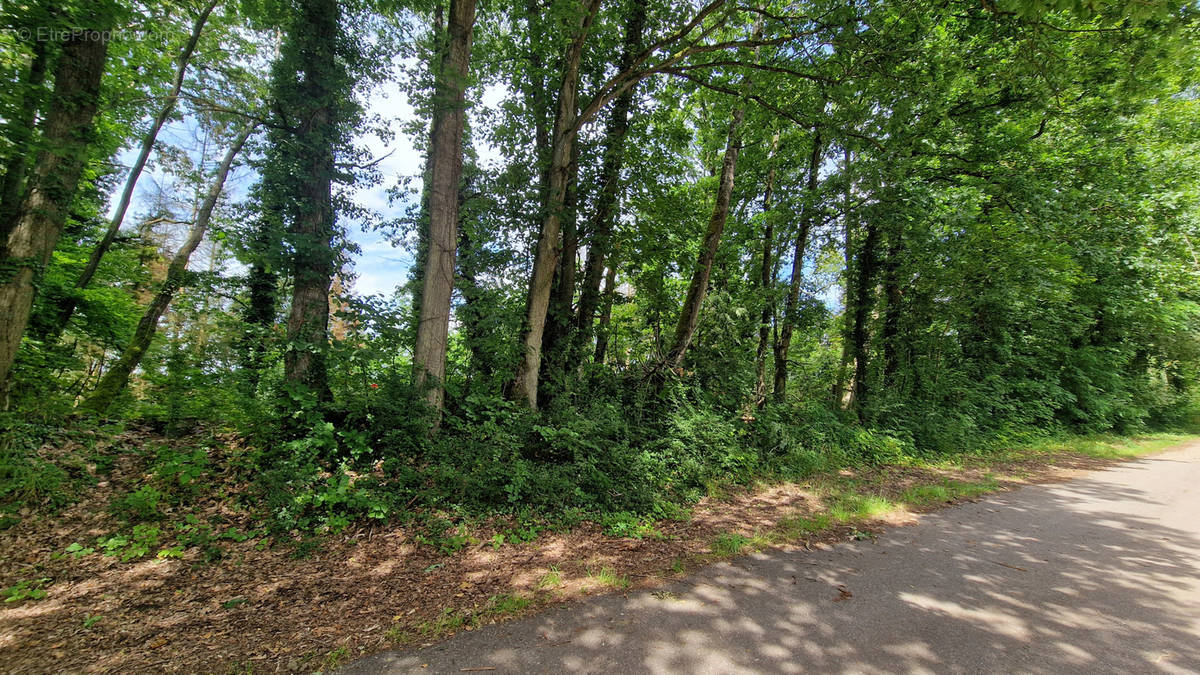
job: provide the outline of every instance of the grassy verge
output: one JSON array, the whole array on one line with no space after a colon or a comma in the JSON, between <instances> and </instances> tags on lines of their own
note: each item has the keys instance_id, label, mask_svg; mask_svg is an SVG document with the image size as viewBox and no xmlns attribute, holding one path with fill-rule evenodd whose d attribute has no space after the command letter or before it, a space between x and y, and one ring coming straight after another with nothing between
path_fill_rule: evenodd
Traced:
<instances>
[{"instance_id":1,"label":"grassy verge","mask_svg":"<svg viewBox=\"0 0 1200 675\"><path fill-rule=\"evenodd\" d=\"M774 547L843 538L858 539L873 537L872 527L885 522L901 522L909 515L1031 482L1053 478L1055 468L1099 468L1111 462L1131 459L1164 450L1198 437L1190 434L1159 433L1130 437L1107 435L1042 439L1019 446L995 446L974 452L934 459L917 459L866 469L848 469L814 476L801 485L817 497L820 506L783 518L771 527L749 533L723 532L712 540L709 554L691 561L693 565ZM680 571L677 562L672 571Z\"/></svg>"}]
</instances>

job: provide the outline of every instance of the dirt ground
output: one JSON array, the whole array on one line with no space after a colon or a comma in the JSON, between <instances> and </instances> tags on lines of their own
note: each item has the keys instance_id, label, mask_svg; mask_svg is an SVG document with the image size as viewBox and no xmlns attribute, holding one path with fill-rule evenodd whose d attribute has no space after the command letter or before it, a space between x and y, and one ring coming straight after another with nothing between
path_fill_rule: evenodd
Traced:
<instances>
[{"instance_id":1,"label":"dirt ground","mask_svg":"<svg viewBox=\"0 0 1200 675\"><path fill-rule=\"evenodd\" d=\"M53 517L32 517L0 534L0 589L28 579L47 579L45 599L5 603L0 609L0 672L312 672L326 670L361 655L406 644L416 646L447 635L588 595L655 586L713 560L713 539L727 532L749 536L771 532L785 518L820 512L826 486L851 477L882 497L897 496L909 486L996 476L1001 490L1023 483L1062 480L1112 462L1066 454L971 469L935 470L891 467L815 478L804 483L769 486L700 501L687 521L662 521L643 539L606 537L598 526L587 522L565 533L544 533L532 542L494 546L486 526L473 533L480 543L448 556L416 542L414 532L403 528L361 528L328 540L308 558L296 559L290 546L264 547L260 538L229 544L224 559L205 564L194 551L179 559L122 561L96 553L76 558L62 553L73 542L90 542L120 527L107 508L109 497L124 483L137 477L140 467L129 461L118 462L109 478L79 502ZM875 529L915 522L916 514L899 510L874 521L838 527L783 545L817 548ZM496 598L517 597L530 599L496 612Z\"/></svg>"}]
</instances>

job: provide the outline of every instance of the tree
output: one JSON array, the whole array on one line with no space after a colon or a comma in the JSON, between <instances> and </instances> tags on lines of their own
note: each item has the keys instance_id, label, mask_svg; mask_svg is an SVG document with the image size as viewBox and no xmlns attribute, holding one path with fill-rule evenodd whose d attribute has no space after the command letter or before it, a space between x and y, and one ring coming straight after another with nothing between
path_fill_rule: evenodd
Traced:
<instances>
[{"instance_id":1,"label":"tree","mask_svg":"<svg viewBox=\"0 0 1200 675\"><path fill-rule=\"evenodd\" d=\"M429 233L426 239L428 247L424 264L420 311L413 357L416 386L427 387L426 401L439 415L443 405L447 344L455 268L455 253L458 236L459 200L462 175L462 150L465 107L465 93L475 15L475 0L451 0L445 50L436 74L431 140L429 152Z\"/></svg>"},{"instance_id":2,"label":"tree","mask_svg":"<svg viewBox=\"0 0 1200 675\"><path fill-rule=\"evenodd\" d=\"M559 238L569 180L573 145L577 131L577 102L579 69L588 32L600 6L600 0L586 0L574 20L573 37L564 55L555 121L552 136L544 217L539 234L526 304L525 320L520 341L522 351L515 375L509 386L509 396L535 410L538 404L538 386L542 352L542 338L549 304L554 271L560 261Z\"/></svg>"},{"instance_id":3,"label":"tree","mask_svg":"<svg viewBox=\"0 0 1200 675\"><path fill-rule=\"evenodd\" d=\"M164 280L142 316L132 338L117 361L111 366L85 401L79 407L97 414L104 414L127 384L129 376L141 361L154 337L161 319L178 290L186 284L188 261L203 239L235 159L250 136L258 126L254 123L241 131L231 144L216 171L206 197L198 209L186 240L173 257Z\"/></svg>"},{"instance_id":4,"label":"tree","mask_svg":"<svg viewBox=\"0 0 1200 675\"><path fill-rule=\"evenodd\" d=\"M728 127L726 147L721 165L715 202L703 239L698 257L666 360L671 367L679 368L696 329L717 251L729 212L729 208L738 154L740 150L740 127L745 115L744 108L738 107L733 110L732 117Z\"/></svg>"},{"instance_id":5,"label":"tree","mask_svg":"<svg viewBox=\"0 0 1200 675\"><path fill-rule=\"evenodd\" d=\"M797 313L805 254L811 232L817 223L819 172L824 150L820 130L813 129L811 152L807 169L807 186L808 200L803 209L800 228L794 243L788 289L783 312L783 317L774 348L774 370L773 397L778 404L786 401L788 378L788 360L792 337L798 319Z\"/></svg>"},{"instance_id":6,"label":"tree","mask_svg":"<svg viewBox=\"0 0 1200 675\"><path fill-rule=\"evenodd\" d=\"M213 0L203 6L194 20L190 31L176 59L176 69L171 86L154 118L142 138L138 154L128 172L124 186L106 231L103 236L93 249L84 268L75 282L75 289L86 288L95 275L101 260L116 239L132 200L137 183L152 153L158 135L174 111L185 81L188 67L209 17L220 0ZM77 297L72 295L63 302L57 321L55 333L65 327L76 307Z\"/></svg>"},{"instance_id":7,"label":"tree","mask_svg":"<svg viewBox=\"0 0 1200 675\"><path fill-rule=\"evenodd\" d=\"M592 341L596 316L601 300L601 284L606 264L610 264L614 224L618 202L621 175L624 163L624 145L629 126L630 111L637 88L631 86L623 91L614 101L606 127L599 190L589 228L590 235L576 320L575 347L573 354L581 354ZM632 68L641 46L646 18L646 8L642 2L634 2L629 9L618 67L621 72ZM602 357L604 350L596 349Z\"/></svg>"},{"instance_id":8,"label":"tree","mask_svg":"<svg viewBox=\"0 0 1200 675\"><path fill-rule=\"evenodd\" d=\"M356 61L344 36L340 6L333 0L301 0L293 17L272 72L271 98L274 115L268 134L269 148L261 168L265 204L281 208L293 290L286 324L285 379L288 385L311 392L320 401L331 399L326 366L329 317L329 292L336 269L336 254L333 247L336 214L333 197L333 183L341 175L336 164L336 152L346 144L347 124L354 118L357 105L352 97L354 82L346 64Z\"/></svg>"},{"instance_id":9,"label":"tree","mask_svg":"<svg viewBox=\"0 0 1200 675\"><path fill-rule=\"evenodd\" d=\"M4 135L11 148L0 183L0 259L4 259L7 240L19 217L20 204L28 170L28 160L37 154L32 144L36 116L42 105L43 91L51 60L51 42L47 40L35 40L32 45L28 68L24 70L18 91L19 102L11 112L4 127ZM52 12L50 7L43 3L35 3L30 17L35 28L39 20L49 25Z\"/></svg>"},{"instance_id":10,"label":"tree","mask_svg":"<svg viewBox=\"0 0 1200 675\"><path fill-rule=\"evenodd\" d=\"M5 318L0 334L0 384L6 381L28 320L35 293L34 281L38 271L46 265L60 236L87 160L107 53L106 31L112 24L112 7L99 3L80 19L87 30L73 31L64 43L55 72L55 83L43 132L43 149L39 153L20 212L20 217L7 240L4 278L0 287L0 312Z\"/></svg>"}]
</instances>

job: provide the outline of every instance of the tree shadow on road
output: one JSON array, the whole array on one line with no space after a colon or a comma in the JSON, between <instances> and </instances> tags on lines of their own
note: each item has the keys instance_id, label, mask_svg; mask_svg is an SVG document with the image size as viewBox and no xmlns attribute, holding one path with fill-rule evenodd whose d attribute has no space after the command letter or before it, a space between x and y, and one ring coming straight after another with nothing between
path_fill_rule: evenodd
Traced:
<instances>
[{"instance_id":1,"label":"tree shadow on road","mask_svg":"<svg viewBox=\"0 0 1200 675\"><path fill-rule=\"evenodd\" d=\"M1160 496L1100 479L1018 491L928 516L921 527L897 529L876 541L848 543L819 553L773 552L716 565L666 590L600 598L520 621L481 630L417 652L378 655L351 666L351 672L447 672L490 667L499 672L1121 672L1200 672L1200 539L1161 520L1115 511L1113 499L1154 505Z\"/></svg>"}]
</instances>

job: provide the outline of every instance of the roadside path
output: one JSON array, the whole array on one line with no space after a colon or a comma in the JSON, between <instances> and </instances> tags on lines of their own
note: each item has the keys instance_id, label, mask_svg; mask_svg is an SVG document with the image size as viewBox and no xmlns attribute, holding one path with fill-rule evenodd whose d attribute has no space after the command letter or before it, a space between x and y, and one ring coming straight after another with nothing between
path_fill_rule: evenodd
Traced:
<instances>
[{"instance_id":1,"label":"roadside path","mask_svg":"<svg viewBox=\"0 0 1200 675\"><path fill-rule=\"evenodd\" d=\"M528 618L468 632L422 650L376 654L347 666L348 673L1088 673L1200 673L1200 441L1155 456L1120 464L1066 483L1031 486L921 516L920 525L893 529L875 540L841 544L825 552L768 552L714 565L664 589L600 597L563 606Z\"/></svg>"}]
</instances>

